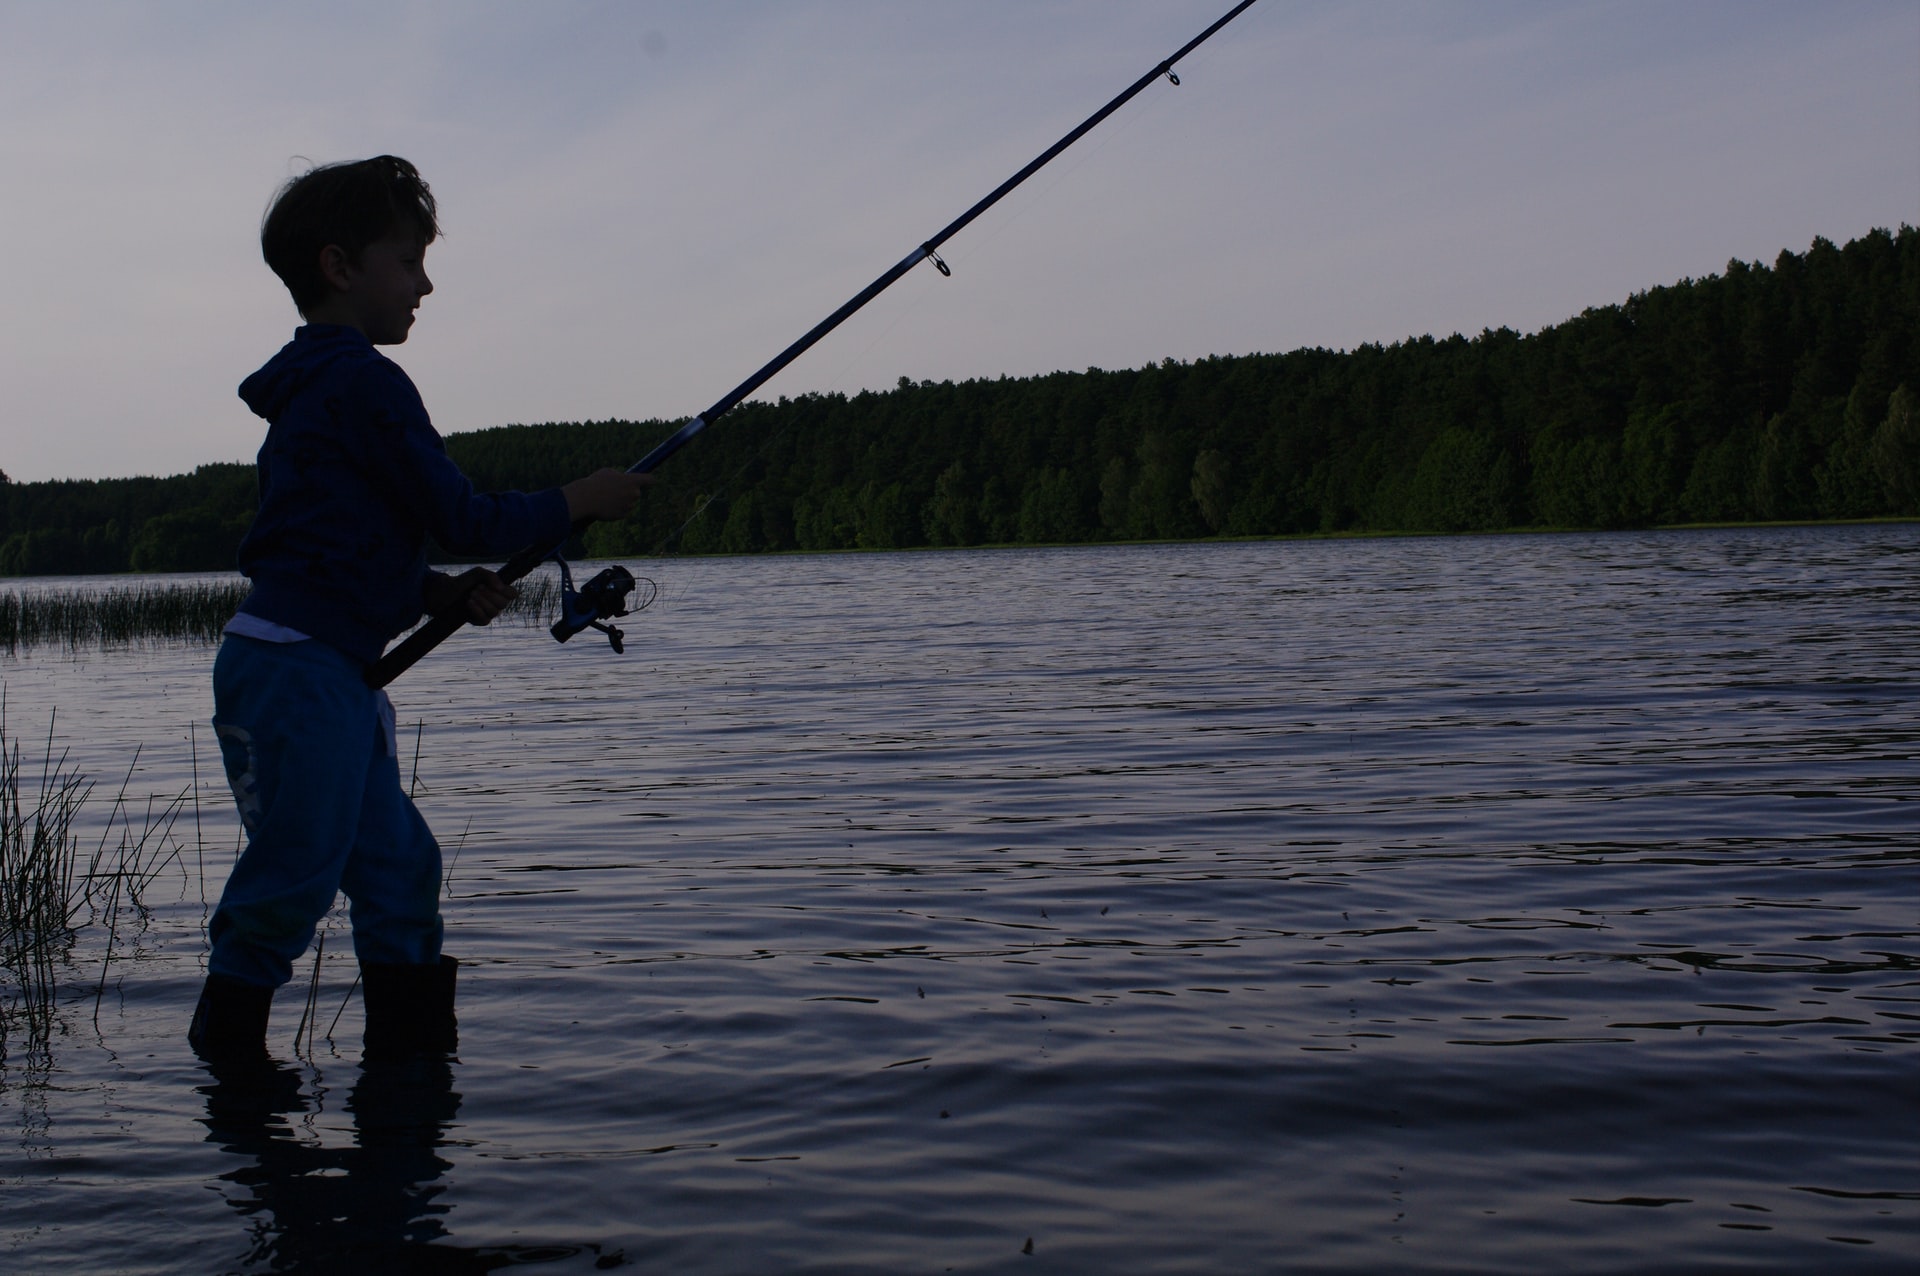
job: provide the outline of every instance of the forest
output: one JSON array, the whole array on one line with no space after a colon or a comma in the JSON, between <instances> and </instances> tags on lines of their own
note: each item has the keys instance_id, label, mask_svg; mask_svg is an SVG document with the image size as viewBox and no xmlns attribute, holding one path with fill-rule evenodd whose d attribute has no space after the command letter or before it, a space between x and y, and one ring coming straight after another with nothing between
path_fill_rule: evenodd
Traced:
<instances>
[{"instance_id":1,"label":"forest","mask_svg":"<svg viewBox=\"0 0 1920 1276\"><path fill-rule=\"evenodd\" d=\"M742 405L677 455L631 520L590 528L580 549L594 556L1022 544L1366 532L1447 532L1920 516L1920 231L1904 225L1838 246L1824 239L1765 264L1730 261L1723 273L1651 289L1527 335L1504 329L1340 350L1313 349L957 383L901 380L891 391L803 396ZM232 462L166 478L6 482L0 474L0 575L228 569L255 504L252 466ZM448 436L447 450L482 490L535 489L637 458L679 423L613 421L500 427Z\"/></svg>"}]
</instances>

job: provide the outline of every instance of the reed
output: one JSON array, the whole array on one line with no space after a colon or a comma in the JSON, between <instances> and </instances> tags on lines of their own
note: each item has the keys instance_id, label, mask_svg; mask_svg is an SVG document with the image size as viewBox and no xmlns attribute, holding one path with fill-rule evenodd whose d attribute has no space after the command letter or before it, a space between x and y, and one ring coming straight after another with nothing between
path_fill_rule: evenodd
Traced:
<instances>
[{"instance_id":1,"label":"reed","mask_svg":"<svg viewBox=\"0 0 1920 1276\"><path fill-rule=\"evenodd\" d=\"M0 652L11 655L42 646L56 646L72 651L95 647L127 646L155 640L215 644L249 589L246 580L178 582L32 590L0 590ZM560 592L557 576L545 574L523 580L505 616L526 624L544 623L558 608Z\"/></svg>"},{"instance_id":2,"label":"reed","mask_svg":"<svg viewBox=\"0 0 1920 1276\"><path fill-rule=\"evenodd\" d=\"M75 919L84 897L84 888L76 886L75 867L78 851L74 822L91 786L52 759L50 730L36 801L23 799L23 755L19 743L8 736L3 705L0 701L0 967L9 978L0 993L0 1058L5 1058L10 1030L17 1023L25 1028L29 1051L44 1051L52 1021L56 963L72 946Z\"/></svg>"},{"instance_id":3,"label":"reed","mask_svg":"<svg viewBox=\"0 0 1920 1276\"><path fill-rule=\"evenodd\" d=\"M0 591L0 649L10 654L42 645L56 645L72 650L95 646L109 647L155 640L214 642L248 590L245 581L142 584L101 588L78 588Z\"/></svg>"},{"instance_id":4,"label":"reed","mask_svg":"<svg viewBox=\"0 0 1920 1276\"><path fill-rule=\"evenodd\" d=\"M561 596L560 580L556 572L547 571L537 575L529 575L516 584L517 596L503 615L529 625L549 623L558 614Z\"/></svg>"},{"instance_id":5,"label":"reed","mask_svg":"<svg viewBox=\"0 0 1920 1276\"><path fill-rule=\"evenodd\" d=\"M130 765L94 848L83 860L77 822L95 787L54 752L52 722L36 768L8 729L4 696L0 694L0 976L0 1061L5 1059L15 1028L23 1028L29 1057L46 1055L52 1028L59 970L72 963L76 941L83 927L104 919L106 935L98 990L103 992L119 938L119 918L128 911L145 920L144 891L181 853L172 829L190 797L187 790L169 800L149 799L137 816L126 790L135 769ZM27 797L31 769L39 770L37 796Z\"/></svg>"}]
</instances>

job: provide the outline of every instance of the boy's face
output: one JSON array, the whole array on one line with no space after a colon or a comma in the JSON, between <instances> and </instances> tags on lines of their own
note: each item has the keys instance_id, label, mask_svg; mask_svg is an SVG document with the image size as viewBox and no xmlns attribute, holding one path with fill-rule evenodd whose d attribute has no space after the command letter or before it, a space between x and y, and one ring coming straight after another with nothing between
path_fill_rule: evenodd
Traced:
<instances>
[{"instance_id":1,"label":"boy's face","mask_svg":"<svg viewBox=\"0 0 1920 1276\"><path fill-rule=\"evenodd\" d=\"M360 329L373 344L400 344L406 340L420 301L434 289L424 269L425 245L411 232L398 232L366 245L357 262L348 259L343 251L333 244L322 250L322 272L334 289L326 302L307 315L310 321L342 323Z\"/></svg>"}]
</instances>

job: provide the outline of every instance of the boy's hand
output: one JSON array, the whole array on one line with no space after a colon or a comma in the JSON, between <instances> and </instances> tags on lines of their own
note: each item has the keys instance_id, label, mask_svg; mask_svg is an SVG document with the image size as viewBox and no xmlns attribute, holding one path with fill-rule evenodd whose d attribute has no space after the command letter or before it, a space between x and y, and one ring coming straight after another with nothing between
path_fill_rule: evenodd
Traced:
<instances>
[{"instance_id":1,"label":"boy's hand","mask_svg":"<svg viewBox=\"0 0 1920 1276\"><path fill-rule=\"evenodd\" d=\"M476 566L456 577L437 575L430 576L425 589L427 609L433 615L440 615L455 605L463 606L465 619L474 625L485 625L502 612L517 596L518 591L506 583L492 570Z\"/></svg>"},{"instance_id":2,"label":"boy's hand","mask_svg":"<svg viewBox=\"0 0 1920 1276\"><path fill-rule=\"evenodd\" d=\"M568 506L569 516L576 526L595 521L623 519L638 500L642 488L653 482L652 474L636 474L614 468L606 468L565 485L562 490Z\"/></svg>"}]
</instances>

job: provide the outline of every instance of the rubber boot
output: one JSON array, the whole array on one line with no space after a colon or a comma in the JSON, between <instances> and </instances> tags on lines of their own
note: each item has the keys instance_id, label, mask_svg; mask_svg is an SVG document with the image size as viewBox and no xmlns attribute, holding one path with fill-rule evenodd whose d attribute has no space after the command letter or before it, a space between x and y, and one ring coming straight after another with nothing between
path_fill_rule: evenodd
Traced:
<instances>
[{"instance_id":1,"label":"rubber boot","mask_svg":"<svg viewBox=\"0 0 1920 1276\"><path fill-rule=\"evenodd\" d=\"M207 1063L224 1067L249 1067L269 1064L265 1036L274 988L250 984L217 974L207 976L189 1027L187 1040L197 1056Z\"/></svg>"},{"instance_id":2,"label":"rubber boot","mask_svg":"<svg viewBox=\"0 0 1920 1276\"><path fill-rule=\"evenodd\" d=\"M450 1055L459 1043L454 1006L457 960L443 954L435 964L361 963L365 1023L362 1060L389 1060Z\"/></svg>"}]
</instances>

